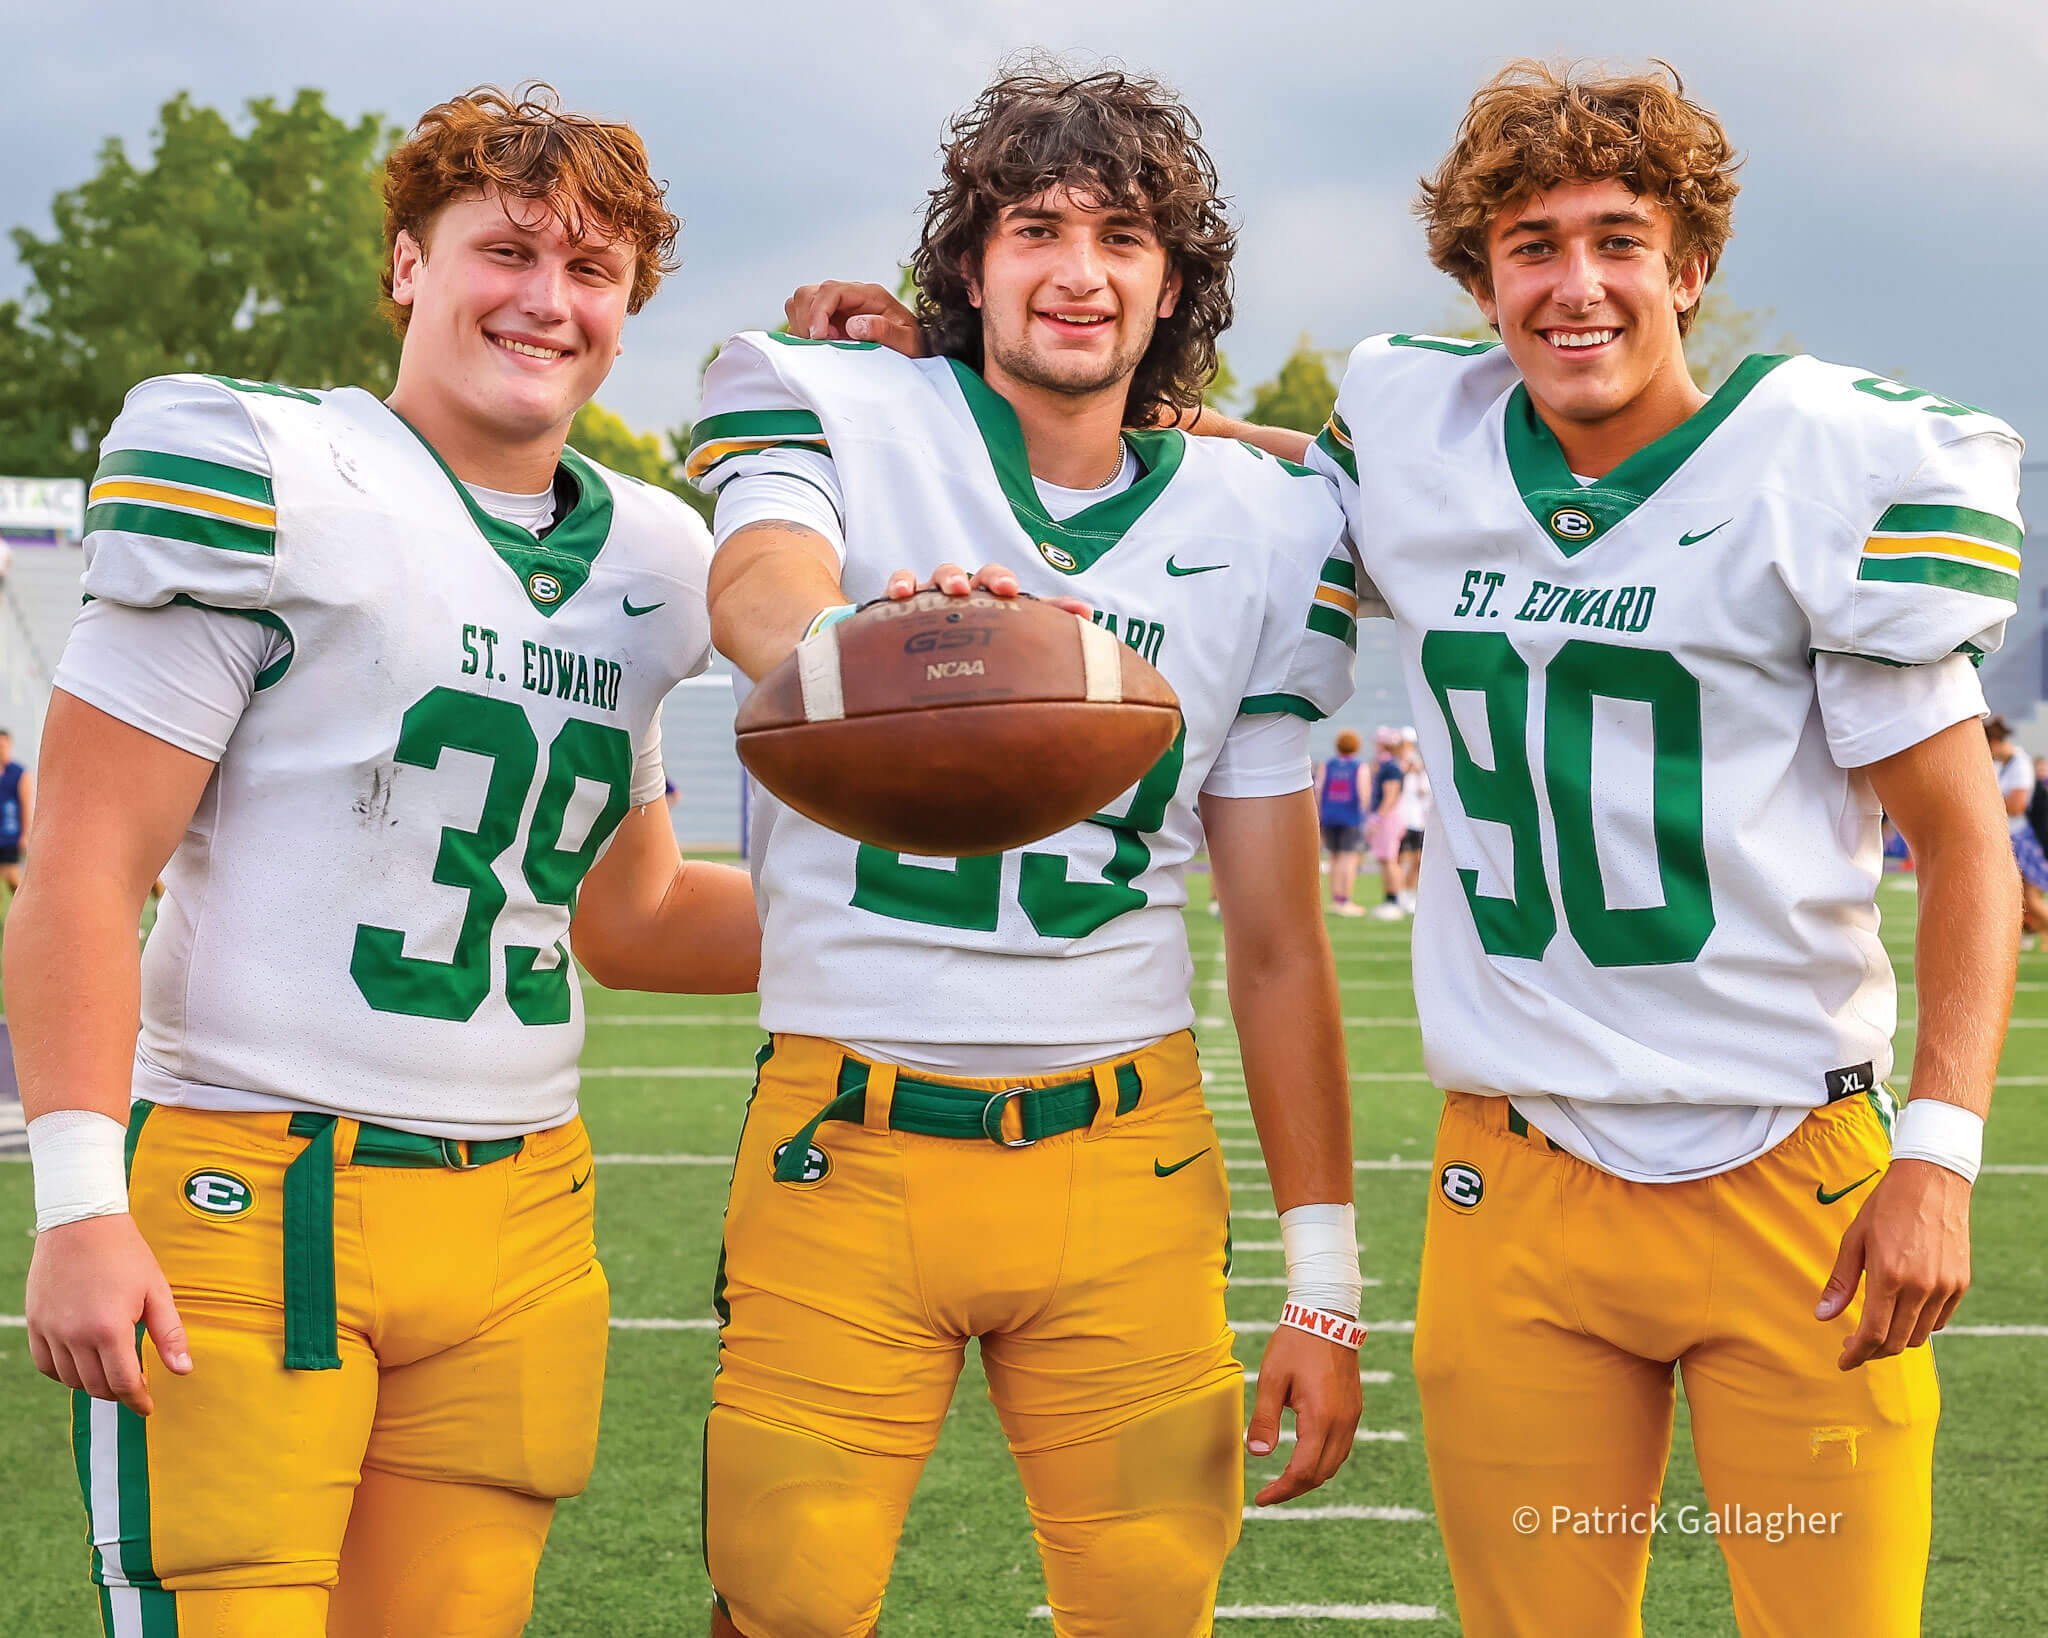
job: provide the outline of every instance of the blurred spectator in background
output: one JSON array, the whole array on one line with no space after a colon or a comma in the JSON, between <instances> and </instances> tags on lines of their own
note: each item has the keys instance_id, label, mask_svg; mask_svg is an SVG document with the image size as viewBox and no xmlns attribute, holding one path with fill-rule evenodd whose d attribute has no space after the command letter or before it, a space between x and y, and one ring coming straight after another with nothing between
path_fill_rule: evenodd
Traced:
<instances>
[{"instance_id":1,"label":"blurred spectator in background","mask_svg":"<svg viewBox=\"0 0 2048 1638\"><path fill-rule=\"evenodd\" d=\"M1370 913L1375 919L1395 920L1407 913L1399 899L1406 886L1400 859L1400 844L1405 831L1400 810L1407 775L1401 761L1401 735L1397 729L1382 726L1376 733L1377 758L1373 772L1366 838L1380 869L1383 899Z\"/></svg>"},{"instance_id":2,"label":"blurred spectator in background","mask_svg":"<svg viewBox=\"0 0 2048 1638\"><path fill-rule=\"evenodd\" d=\"M1408 726L1401 729L1402 743L1400 755L1404 775L1400 814L1402 832L1398 853L1403 885L1397 896L1398 905L1412 915L1416 907L1421 853L1433 806L1430 782L1422 761L1415 727Z\"/></svg>"},{"instance_id":3,"label":"blurred spectator in background","mask_svg":"<svg viewBox=\"0 0 2048 1638\"><path fill-rule=\"evenodd\" d=\"M2035 787L2027 808L2028 824L2044 850L2044 856L2048 856L2048 757L2035 757L2034 761Z\"/></svg>"},{"instance_id":4,"label":"blurred spectator in background","mask_svg":"<svg viewBox=\"0 0 2048 1638\"><path fill-rule=\"evenodd\" d=\"M2008 816L2014 854L2023 885L2023 925L2029 936L2048 930L2048 854L2029 821L2029 807L2037 785L2033 760L2013 741L2011 728L2003 717L1994 715L1985 720L1985 731Z\"/></svg>"},{"instance_id":5,"label":"blurred spectator in background","mask_svg":"<svg viewBox=\"0 0 2048 1638\"><path fill-rule=\"evenodd\" d=\"M33 804L33 774L13 759L11 730L0 729L0 881L8 889L9 897L20 888L22 877L22 860L27 843Z\"/></svg>"},{"instance_id":6,"label":"blurred spectator in background","mask_svg":"<svg viewBox=\"0 0 2048 1638\"><path fill-rule=\"evenodd\" d=\"M1332 913L1345 916L1364 915L1364 909L1353 901L1352 893L1360 862L1365 814L1361 785L1360 736L1349 728L1340 730L1335 739L1335 752L1322 766L1316 775L1322 844L1328 855Z\"/></svg>"}]
</instances>

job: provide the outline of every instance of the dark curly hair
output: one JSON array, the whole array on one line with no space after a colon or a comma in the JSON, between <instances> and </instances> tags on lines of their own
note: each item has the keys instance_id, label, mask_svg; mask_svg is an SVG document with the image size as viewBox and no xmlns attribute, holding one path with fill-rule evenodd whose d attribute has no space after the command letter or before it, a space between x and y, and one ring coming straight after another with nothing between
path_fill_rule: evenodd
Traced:
<instances>
[{"instance_id":1,"label":"dark curly hair","mask_svg":"<svg viewBox=\"0 0 2048 1638\"><path fill-rule=\"evenodd\" d=\"M1077 78L1056 63L1031 63L1007 71L951 122L943 156L944 182L930 192L920 242L911 263L916 311L933 352L983 368L982 317L968 296L984 248L1001 210L1063 185L1110 208L1130 210L1150 221L1182 283L1174 313L1160 321L1130 383L1123 423L1135 427L1178 418L1197 406L1217 367L1216 340L1233 319L1231 263L1236 236L1195 116L1158 80L1109 69Z\"/></svg>"},{"instance_id":2,"label":"dark curly hair","mask_svg":"<svg viewBox=\"0 0 2048 1638\"><path fill-rule=\"evenodd\" d=\"M1433 176L1423 178L1416 210L1426 226L1431 260L1470 289L1489 289L1488 230L1495 216L1508 205L1559 183L1618 179L1636 195L1666 206L1673 226L1672 279L1690 256L1701 253L1710 280L1732 233L1732 206L1739 187L1732 174L1740 163L1718 118L1686 95L1678 72L1659 60L1641 75L1602 75L1595 67L1521 59L1510 63L1474 95L1453 146ZM1697 307L1678 315L1681 335L1690 329Z\"/></svg>"}]
</instances>

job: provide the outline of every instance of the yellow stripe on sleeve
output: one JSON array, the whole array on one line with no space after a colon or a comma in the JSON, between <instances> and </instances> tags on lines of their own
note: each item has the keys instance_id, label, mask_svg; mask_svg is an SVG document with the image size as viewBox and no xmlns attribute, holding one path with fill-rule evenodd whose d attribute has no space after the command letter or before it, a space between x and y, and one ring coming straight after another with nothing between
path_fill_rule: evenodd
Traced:
<instances>
[{"instance_id":1,"label":"yellow stripe on sleeve","mask_svg":"<svg viewBox=\"0 0 2048 1638\"><path fill-rule=\"evenodd\" d=\"M1958 536L1888 536L1872 536L1864 543L1864 555L1877 557L1940 556L1982 565L2017 575L2021 568L2021 553L1999 545Z\"/></svg>"},{"instance_id":2,"label":"yellow stripe on sleeve","mask_svg":"<svg viewBox=\"0 0 2048 1638\"><path fill-rule=\"evenodd\" d=\"M89 492L89 505L97 505L111 501L139 501L207 514L263 528L276 528L275 508L180 485L134 478L108 478L95 483Z\"/></svg>"}]
</instances>

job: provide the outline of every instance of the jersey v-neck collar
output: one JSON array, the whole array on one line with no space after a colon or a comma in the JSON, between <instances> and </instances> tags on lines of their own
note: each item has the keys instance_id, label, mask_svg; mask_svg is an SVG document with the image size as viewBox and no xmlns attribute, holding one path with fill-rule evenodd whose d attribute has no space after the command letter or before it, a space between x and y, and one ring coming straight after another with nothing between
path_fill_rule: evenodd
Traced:
<instances>
[{"instance_id":1,"label":"jersey v-neck collar","mask_svg":"<svg viewBox=\"0 0 2048 1638\"><path fill-rule=\"evenodd\" d=\"M988 453L997 479L1020 527L1026 531L1042 558L1059 572L1073 574L1086 570L1119 542L1170 483L1185 453L1185 434L1176 429L1123 432L1122 438L1143 469L1131 486L1062 520L1052 519L1034 485L1022 431L1012 406L971 368L957 359L947 360Z\"/></svg>"},{"instance_id":2,"label":"jersey v-neck collar","mask_svg":"<svg viewBox=\"0 0 2048 1638\"><path fill-rule=\"evenodd\" d=\"M576 501L540 535L485 511L430 442L406 418L387 403L382 405L427 451L485 539L518 578L531 603L545 617L565 606L587 580L593 564L607 541L615 507L607 484L585 458L565 444L558 464L576 489Z\"/></svg>"},{"instance_id":3,"label":"jersey v-neck collar","mask_svg":"<svg viewBox=\"0 0 2048 1638\"><path fill-rule=\"evenodd\" d=\"M1542 531L1568 559L1613 530L1675 473L1763 379L1792 355L1749 355L1693 415L1588 486L1576 481L1554 434L1538 414L1524 383L1517 381L1505 407L1504 435L1507 459L1520 496Z\"/></svg>"}]
</instances>

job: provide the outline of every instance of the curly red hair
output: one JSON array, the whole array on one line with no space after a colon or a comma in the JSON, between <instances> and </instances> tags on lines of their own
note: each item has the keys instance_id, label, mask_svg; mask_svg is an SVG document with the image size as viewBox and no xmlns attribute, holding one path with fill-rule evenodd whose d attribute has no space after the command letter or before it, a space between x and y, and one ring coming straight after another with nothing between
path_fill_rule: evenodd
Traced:
<instances>
[{"instance_id":1,"label":"curly red hair","mask_svg":"<svg viewBox=\"0 0 2048 1638\"><path fill-rule=\"evenodd\" d=\"M454 200L489 192L542 203L572 241L588 234L632 246L636 258L627 311L637 314L665 276L679 265L673 247L682 223L665 205L666 184L652 178L645 146L630 125L562 112L554 88L536 81L511 94L492 86L479 86L428 110L386 159L384 184L386 255L383 272L384 312L402 338L411 309L392 300L392 249L402 231L424 247L435 215Z\"/></svg>"}]
</instances>

